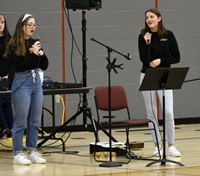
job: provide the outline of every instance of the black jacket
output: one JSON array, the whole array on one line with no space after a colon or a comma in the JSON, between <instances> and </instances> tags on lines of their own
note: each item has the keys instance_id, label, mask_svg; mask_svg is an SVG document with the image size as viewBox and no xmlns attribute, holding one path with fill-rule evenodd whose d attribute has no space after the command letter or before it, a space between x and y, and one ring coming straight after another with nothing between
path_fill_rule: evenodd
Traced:
<instances>
[{"instance_id":1,"label":"black jacket","mask_svg":"<svg viewBox=\"0 0 200 176\"><path fill-rule=\"evenodd\" d=\"M161 60L161 64L157 67L170 67L171 64L174 64L179 62L180 60L180 54L178 46L176 39L174 35L171 31L168 30L167 37L163 38L159 38L157 32L153 32L152 35L150 45L148 46L146 43L143 36L140 34L138 38L138 43L139 53L140 59L143 64L141 71L144 74L149 67L149 64L152 60L160 58ZM149 47L149 53L148 51L148 47Z\"/></svg>"},{"instance_id":2,"label":"black jacket","mask_svg":"<svg viewBox=\"0 0 200 176\"><path fill-rule=\"evenodd\" d=\"M33 53L30 52L29 49L35 42L37 40L35 40L31 38L27 40L26 41L26 55L24 56L17 56L15 52L16 51L16 47L14 45L12 51L9 53L11 53L9 56L10 62L9 71L9 75L10 87L12 83L12 81L14 77L15 72L21 72L29 70L31 70L39 68L42 70L46 70L47 69L49 64L47 56L45 54L42 56L38 56Z\"/></svg>"}]
</instances>

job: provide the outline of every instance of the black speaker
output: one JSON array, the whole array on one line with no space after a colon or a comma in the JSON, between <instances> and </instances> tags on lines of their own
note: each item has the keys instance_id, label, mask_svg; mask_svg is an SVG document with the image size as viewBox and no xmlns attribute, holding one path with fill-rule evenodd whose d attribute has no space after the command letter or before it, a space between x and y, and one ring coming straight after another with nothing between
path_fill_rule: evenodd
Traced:
<instances>
[{"instance_id":1,"label":"black speaker","mask_svg":"<svg viewBox=\"0 0 200 176\"><path fill-rule=\"evenodd\" d=\"M72 10L81 9L85 9L89 10L91 9L95 9L97 10L101 8L102 6L101 4L102 0L65 0L65 5L67 9L74 9Z\"/></svg>"}]
</instances>

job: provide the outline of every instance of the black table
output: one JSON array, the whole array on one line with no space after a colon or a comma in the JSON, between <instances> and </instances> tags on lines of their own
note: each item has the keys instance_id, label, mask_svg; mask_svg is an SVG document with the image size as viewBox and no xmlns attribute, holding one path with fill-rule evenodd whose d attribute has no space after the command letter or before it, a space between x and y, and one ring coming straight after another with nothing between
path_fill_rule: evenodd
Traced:
<instances>
[{"instance_id":1,"label":"black table","mask_svg":"<svg viewBox=\"0 0 200 176\"><path fill-rule=\"evenodd\" d=\"M43 89L43 94L46 95L50 95L65 94L74 94L85 93L89 93L89 91L93 88L89 87L83 87L79 88L74 88L58 89ZM11 95L11 91L9 90L7 91L0 91L0 96L4 96L5 97Z\"/></svg>"}]
</instances>

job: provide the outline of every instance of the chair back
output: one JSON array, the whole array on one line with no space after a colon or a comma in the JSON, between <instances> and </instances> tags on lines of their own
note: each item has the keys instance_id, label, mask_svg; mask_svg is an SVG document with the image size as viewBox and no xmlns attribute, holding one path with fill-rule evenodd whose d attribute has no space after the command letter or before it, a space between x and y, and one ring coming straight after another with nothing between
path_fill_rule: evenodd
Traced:
<instances>
[{"instance_id":1,"label":"chair back","mask_svg":"<svg viewBox=\"0 0 200 176\"><path fill-rule=\"evenodd\" d=\"M112 85L111 88L111 110L114 111L128 108L128 104L126 95L125 91L123 87L119 85ZM95 98L96 108L104 111L108 111L109 110L108 91L108 86L99 86L95 88Z\"/></svg>"}]
</instances>

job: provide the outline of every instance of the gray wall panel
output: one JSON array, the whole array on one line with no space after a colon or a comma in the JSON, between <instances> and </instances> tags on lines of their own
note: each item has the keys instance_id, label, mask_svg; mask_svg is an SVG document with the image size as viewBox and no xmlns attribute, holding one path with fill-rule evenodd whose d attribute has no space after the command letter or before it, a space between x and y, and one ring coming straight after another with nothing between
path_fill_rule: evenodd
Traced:
<instances>
[{"instance_id":1,"label":"gray wall panel","mask_svg":"<svg viewBox=\"0 0 200 176\"><path fill-rule=\"evenodd\" d=\"M112 73L112 84L122 84L125 88L127 92L131 113L134 113L136 118L146 117L144 104L141 92L138 91L139 87L139 80L141 65L138 52L137 40L140 30L144 25L144 13L147 9L155 6L154 0L102 0L102 9L86 11L87 30L86 34L87 54L87 82L93 89L88 96L88 101L93 110L94 115L96 119L93 96L94 88L98 85L107 85L108 77L106 68L107 62L107 50L102 46L89 39L94 38L118 51L124 54L131 53L133 59L129 61L113 52L111 54L111 59L117 57L117 63L123 63L124 70L118 70L118 74ZM7 18L10 31L12 32L19 16L24 13L30 13L36 16L38 24L37 34L40 36L44 48L49 58L50 66L44 75L52 77L56 81L62 81L62 54L61 1L49 0L22 0L19 2L14 0L10 0L0 6L0 10ZM200 64L199 60L200 54L199 46L200 40L200 13L199 9L200 5L200 0L159 0L159 8L163 16L164 23L167 28L173 31L177 39L181 53L181 62L173 67L189 66L190 69L186 79L198 78L200 75ZM174 108L176 118L180 118L199 117L200 112L199 85L199 81L194 81L183 85L182 89L174 91ZM82 14L81 10L73 11L69 9L70 18L74 35L80 50L82 53L82 28L81 24L82 18ZM65 22L66 60L66 78L69 83L74 81L70 63L71 43L71 35L66 19ZM73 62L74 69L78 81L82 81L82 59L76 47L74 45ZM70 117L76 110L77 106L78 96L72 95L67 95L67 117ZM56 104L56 112L58 117L57 124L60 124L61 120L62 108L61 104ZM50 98L45 96L45 106L50 107ZM76 124L82 124L82 117L77 119ZM46 118L46 123L50 124L49 118Z\"/></svg>"}]
</instances>

